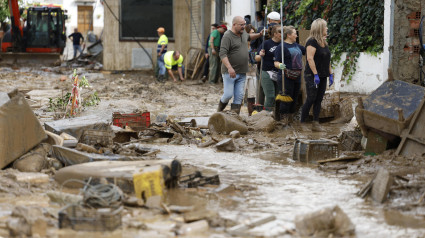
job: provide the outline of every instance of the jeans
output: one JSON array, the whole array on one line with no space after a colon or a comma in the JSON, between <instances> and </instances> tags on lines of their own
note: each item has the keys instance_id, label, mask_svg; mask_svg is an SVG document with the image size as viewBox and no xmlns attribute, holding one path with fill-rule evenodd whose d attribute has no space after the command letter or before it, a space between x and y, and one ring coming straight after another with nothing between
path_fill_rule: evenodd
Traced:
<instances>
[{"instance_id":1,"label":"jeans","mask_svg":"<svg viewBox=\"0 0 425 238\"><path fill-rule=\"evenodd\" d=\"M81 45L73 45L74 54L74 58L76 58L77 52L77 51L80 52L80 56L82 53Z\"/></svg>"},{"instance_id":2,"label":"jeans","mask_svg":"<svg viewBox=\"0 0 425 238\"><path fill-rule=\"evenodd\" d=\"M312 105L313 107L313 120L315 121L319 121L319 116L321 108L321 103L323 99L326 90L327 82L327 77L320 77L320 84L319 82L317 89L315 84L314 83L314 75L312 74L305 74L304 78L305 80L306 87L307 97L306 101L302 108L301 121L301 122L305 122L305 120L308 116Z\"/></svg>"},{"instance_id":3,"label":"jeans","mask_svg":"<svg viewBox=\"0 0 425 238\"><path fill-rule=\"evenodd\" d=\"M163 54L157 58L157 63L159 70L159 75L165 75L166 70L164 60L164 54Z\"/></svg>"},{"instance_id":4,"label":"jeans","mask_svg":"<svg viewBox=\"0 0 425 238\"><path fill-rule=\"evenodd\" d=\"M292 98L294 100L291 102L280 102L280 113L282 114L295 113L297 100L298 98L301 86L301 76L297 79L293 80L294 79L289 79L285 77L284 80L285 90L284 88L284 93ZM282 88L282 80L278 79L278 85L280 84L279 88Z\"/></svg>"},{"instance_id":5,"label":"jeans","mask_svg":"<svg viewBox=\"0 0 425 238\"><path fill-rule=\"evenodd\" d=\"M231 98L233 97L233 104L242 104L242 102L244 95L244 87L246 78L246 74L236 74L236 78L231 78L229 74L227 72L226 74L222 74L223 80L224 92L220 100L221 100L222 103L228 103Z\"/></svg>"}]
</instances>

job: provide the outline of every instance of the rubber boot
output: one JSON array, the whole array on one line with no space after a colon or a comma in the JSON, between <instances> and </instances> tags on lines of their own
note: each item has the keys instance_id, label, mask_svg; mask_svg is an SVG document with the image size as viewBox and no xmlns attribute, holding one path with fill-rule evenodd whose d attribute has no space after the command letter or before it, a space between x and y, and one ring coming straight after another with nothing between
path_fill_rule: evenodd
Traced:
<instances>
[{"instance_id":1,"label":"rubber boot","mask_svg":"<svg viewBox=\"0 0 425 238\"><path fill-rule=\"evenodd\" d=\"M248 111L248 115L251 116L253 111L254 111L255 98L247 98L247 105Z\"/></svg>"},{"instance_id":2,"label":"rubber boot","mask_svg":"<svg viewBox=\"0 0 425 238\"><path fill-rule=\"evenodd\" d=\"M321 127L318 121L313 121L312 124L312 131L315 132L322 132L324 131Z\"/></svg>"},{"instance_id":3,"label":"rubber boot","mask_svg":"<svg viewBox=\"0 0 425 238\"><path fill-rule=\"evenodd\" d=\"M222 103L220 99L219 102L219 103L218 107L217 112L220 112L224 110L228 103Z\"/></svg>"},{"instance_id":4,"label":"rubber boot","mask_svg":"<svg viewBox=\"0 0 425 238\"><path fill-rule=\"evenodd\" d=\"M290 124L294 122L294 113L290 113L292 114L288 114L288 124Z\"/></svg>"},{"instance_id":5,"label":"rubber boot","mask_svg":"<svg viewBox=\"0 0 425 238\"><path fill-rule=\"evenodd\" d=\"M233 111L237 113L239 115L241 107L241 104L231 104L231 111Z\"/></svg>"},{"instance_id":6,"label":"rubber boot","mask_svg":"<svg viewBox=\"0 0 425 238\"><path fill-rule=\"evenodd\" d=\"M273 116L275 120L276 121L280 121L282 116L280 112L280 108L276 106L276 107L273 108Z\"/></svg>"},{"instance_id":7,"label":"rubber boot","mask_svg":"<svg viewBox=\"0 0 425 238\"><path fill-rule=\"evenodd\" d=\"M288 117L289 119L289 114L282 114L281 117L281 121L283 125L287 125L289 124L288 120L289 121Z\"/></svg>"},{"instance_id":8,"label":"rubber boot","mask_svg":"<svg viewBox=\"0 0 425 238\"><path fill-rule=\"evenodd\" d=\"M158 78L158 82L164 83L165 81L165 76L163 75L159 75Z\"/></svg>"}]
</instances>

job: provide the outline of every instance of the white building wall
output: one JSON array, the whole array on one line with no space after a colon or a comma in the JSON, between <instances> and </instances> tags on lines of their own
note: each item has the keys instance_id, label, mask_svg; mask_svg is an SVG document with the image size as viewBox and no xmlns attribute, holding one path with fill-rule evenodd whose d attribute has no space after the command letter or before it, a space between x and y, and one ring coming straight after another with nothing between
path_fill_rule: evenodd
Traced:
<instances>
[{"instance_id":1,"label":"white building wall","mask_svg":"<svg viewBox=\"0 0 425 238\"><path fill-rule=\"evenodd\" d=\"M73 33L74 29L78 27L78 5L80 4L73 0L72 1L66 0L63 4L63 8L67 11L68 19L66 22L66 37ZM93 33L100 37L104 24L104 7L100 0L96 0L94 3L90 3L91 6L93 6ZM64 50L63 59L68 60L73 58L73 48L71 40L67 40L66 48ZM85 39L87 37L84 35Z\"/></svg>"},{"instance_id":2,"label":"white building wall","mask_svg":"<svg viewBox=\"0 0 425 238\"><path fill-rule=\"evenodd\" d=\"M232 25L232 21L235 16L239 16L243 17L246 15L251 15L252 13L252 9L251 4L252 6L252 1L248 0L234 0L230 1L227 1L225 9L225 20L228 24L228 28L230 29ZM255 16L251 16L251 20L255 18Z\"/></svg>"},{"instance_id":3,"label":"white building wall","mask_svg":"<svg viewBox=\"0 0 425 238\"><path fill-rule=\"evenodd\" d=\"M64 1L63 6L64 9L67 10L68 19L66 23L67 31L67 35L72 34L74 30L78 25L78 5L77 1ZM99 36L100 35L103 28L104 19L104 9L103 5L100 0L96 0L94 4L90 3L89 5L93 6L93 30L95 34ZM84 7L84 4L80 4L83 5Z\"/></svg>"},{"instance_id":4,"label":"white building wall","mask_svg":"<svg viewBox=\"0 0 425 238\"><path fill-rule=\"evenodd\" d=\"M342 66L334 67L335 85L335 90L342 92L352 92L364 94L369 94L381 85L387 78L385 62L383 53L378 55L378 57L373 56L369 54L361 53L358 59L356 71L352 79L348 84L346 80L341 81L342 70ZM347 56L344 54L340 57L343 59Z\"/></svg>"}]
</instances>

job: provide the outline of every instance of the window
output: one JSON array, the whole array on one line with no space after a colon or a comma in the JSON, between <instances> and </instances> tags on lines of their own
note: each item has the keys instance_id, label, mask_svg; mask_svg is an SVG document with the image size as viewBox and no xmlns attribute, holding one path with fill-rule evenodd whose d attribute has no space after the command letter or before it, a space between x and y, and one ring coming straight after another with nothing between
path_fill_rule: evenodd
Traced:
<instances>
[{"instance_id":1,"label":"window","mask_svg":"<svg viewBox=\"0 0 425 238\"><path fill-rule=\"evenodd\" d=\"M121 22L120 31L120 40L133 40L135 38L139 40L158 40L157 29L159 27L165 27L165 33L169 39L173 37L173 0L121 0L120 15Z\"/></svg>"}]
</instances>

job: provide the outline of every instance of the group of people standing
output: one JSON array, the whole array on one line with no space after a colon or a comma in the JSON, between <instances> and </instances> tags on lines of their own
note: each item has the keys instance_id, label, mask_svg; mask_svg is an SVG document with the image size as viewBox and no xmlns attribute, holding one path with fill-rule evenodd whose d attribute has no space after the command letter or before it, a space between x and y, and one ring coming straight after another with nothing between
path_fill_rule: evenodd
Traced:
<instances>
[{"instance_id":1,"label":"group of people standing","mask_svg":"<svg viewBox=\"0 0 425 238\"><path fill-rule=\"evenodd\" d=\"M273 113L276 120L282 120L286 123L292 123L301 87L301 73L303 69L306 88L307 98L301 110L301 122L305 122L309 114L311 107L313 107L313 116L312 131L321 131L319 120L321 105L327 86L327 80L329 76L329 86L333 85L333 75L330 60L331 56L327 41L327 22L320 18L313 21L305 47L297 43L297 30L292 26L280 26L280 14L275 11L266 16L270 23L258 33L248 33L245 28L252 30L252 26L246 26L244 18L237 16L232 20L232 29L224 34L220 47L219 55L223 63L221 71L223 79L224 92L219 102L218 111L222 111L233 96L232 110L239 114L246 87L246 77L249 72L249 55L248 44L251 40L251 51L256 52L255 61L261 65L259 76L259 88L260 84L264 94L264 109ZM252 41L261 37L264 31L268 32L268 39L260 43ZM250 107L253 101L248 100L248 113L251 114ZM304 68L302 58L306 54L307 61Z\"/></svg>"},{"instance_id":2,"label":"group of people standing","mask_svg":"<svg viewBox=\"0 0 425 238\"><path fill-rule=\"evenodd\" d=\"M312 131L321 131L319 120L321 105L327 86L327 80L329 76L329 86L333 85L333 75L330 61L331 55L327 42L327 22L320 18L313 21L305 47L297 43L297 30L292 26L284 26L280 25L281 17L278 12L272 12L267 15L268 26L262 26L256 31L252 25L246 23L247 19L240 16L233 17L232 26L228 31L226 25L213 24L211 33L206 41L205 56L208 62L201 81L206 82L208 76L209 83L213 84L217 83L219 76L222 76L224 92L220 99L217 111L223 111L233 97L231 110L239 114L246 90L248 93L248 112L250 116L253 112L253 106L255 102L264 102L264 109L273 113L275 120L283 120L285 124L292 123L301 87L301 77L303 68L306 88L307 98L301 110L300 122L305 122L309 114L311 107L313 107L313 116ZM179 51L167 51L168 38L164 35L165 29L161 27L157 29L159 37L157 49L159 72L158 81L163 82L166 69L171 78L176 82L172 69L178 70L180 80L184 80L182 73L184 69L182 64L183 58ZM256 88L261 88L265 98L254 97ZM302 56L306 55L307 61L304 68ZM252 68L255 72L255 65L259 66L257 74L253 73Z\"/></svg>"}]
</instances>

